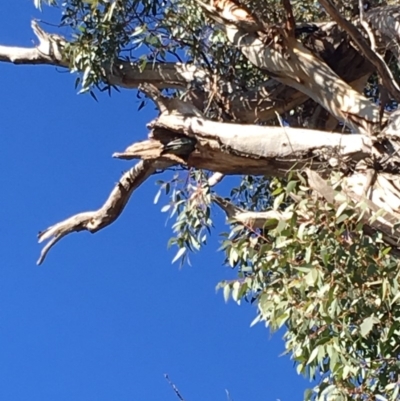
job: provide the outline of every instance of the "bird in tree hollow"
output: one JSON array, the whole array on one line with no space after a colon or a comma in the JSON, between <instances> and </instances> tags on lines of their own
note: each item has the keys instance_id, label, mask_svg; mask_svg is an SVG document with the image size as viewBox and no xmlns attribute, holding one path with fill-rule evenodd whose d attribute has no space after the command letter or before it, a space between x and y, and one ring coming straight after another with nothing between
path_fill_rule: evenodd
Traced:
<instances>
[{"instance_id":1,"label":"bird in tree hollow","mask_svg":"<svg viewBox=\"0 0 400 401\"><path fill-rule=\"evenodd\" d=\"M184 158L188 157L195 148L197 142L196 139L184 136L186 137L182 137L176 138L170 141L164 145L161 155L169 153L169 154L173 154L178 156Z\"/></svg>"}]
</instances>

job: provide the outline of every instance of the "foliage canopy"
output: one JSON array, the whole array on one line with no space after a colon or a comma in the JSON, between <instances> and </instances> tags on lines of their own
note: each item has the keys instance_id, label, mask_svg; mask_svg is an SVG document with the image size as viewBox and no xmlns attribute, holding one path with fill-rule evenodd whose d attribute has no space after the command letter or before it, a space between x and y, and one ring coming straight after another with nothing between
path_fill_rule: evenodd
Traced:
<instances>
[{"instance_id":1,"label":"foliage canopy","mask_svg":"<svg viewBox=\"0 0 400 401\"><path fill-rule=\"evenodd\" d=\"M262 321L273 330L286 326L285 348L295 363L297 372L318 381L317 386L305 394L305 399L322 400L368 399L399 400L400 348L400 305L398 253L394 252L380 231L366 227L364 218L373 223L382 215L381 209L369 214L369 204L362 199L357 202L343 194L342 179L355 170L355 163L348 162L345 170L338 166L325 179L333 190L331 198L316 196L307 179L306 166L283 176L245 175L224 201L210 184L211 173L201 169L182 169L168 181L160 181L160 189L170 196L170 202L162 209L175 218L174 229L175 235L170 242L178 247L176 259L186 260L190 251L200 251L213 227L211 208L218 204L231 218L230 211L277 212L260 226L230 218L230 233L222 233L222 247L226 264L238 270L237 280L219 283L227 300L257 302L258 310L254 323ZM240 123L225 105L223 94L246 94L268 84L274 75L254 65L239 47L232 46L226 35L195 0L69 0L61 2L53 0L46 2L61 10L60 25L66 33L63 55L71 71L78 73L77 85L95 95L96 89L111 91L118 88L107 78L117 59L134 63L142 71L160 64L173 62L191 65L206 73L187 82L184 88L181 84L160 86L167 96L193 100L193 94L200 89L206 94L199 100L205 117L215 121ZM287 109L281 114L284 124L294 126L322 127L330 116L322 111L316 113L318 105L311 99ZM288 18L284 2L272 0L265 1L249 0L239 5L270 25L281 27ZM332 19L317 0L292 0L291 5L296 23L328 23ZM364 83L364 93L375 102L379 100L381 83L376 72L371 72ZM336 1L336 8L345 18L356 21L360 12L359 1ZM274 115L268 118L251 121L262 126L278 126L283 122ZM374 0L367 5L372 9L390 7L390 2ZM387 61L394 75L398 74L397 58L389 54ZM342 121L339 129L350 133L353 128ZM306 31L299 39L312 48ZM389 101L388 109L397 108L397 101ZM41 0L34 0L37 7L42 7Z\"/></svg>"}]
</instances>

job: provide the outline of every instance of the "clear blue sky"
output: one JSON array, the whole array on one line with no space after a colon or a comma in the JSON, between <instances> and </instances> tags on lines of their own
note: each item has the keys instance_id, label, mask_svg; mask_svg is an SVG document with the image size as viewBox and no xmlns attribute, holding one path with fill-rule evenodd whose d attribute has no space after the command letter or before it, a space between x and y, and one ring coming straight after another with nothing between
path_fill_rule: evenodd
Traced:
<instances>
[{"instance_id":1,"label":"clear blue sky","mask_svg":"<svg viewBox=\"0 0 400 401\"><path fill-rule=\"evenodd\" d=\"M168 373L188 401L226 401L225 388L234 401L292 401L301 399L308 382L296 374L289 357L278 357L283 351L282 332L271 335L263 325L248 327L255 316L254 306L224 303L222 295L214 290L218 281L232 277L232 272L222 265L223 255L217 253L218 235L214 234L206 250L192 259L192 266L179 270L178 264L171 265L175 250L166 250L171 231L166 225L166 216L153 201L157 188L151 179L135 193L120 219L113 225L94 235L87 233L72 234L55 246L42 266L35 265L40 249L36 239L37 232L77 212L98 208L129 163L112 159L111 154L147 136L146 124L154 115L153 107L137 112L138 104L134 92L115 93L112 98L101 94L97 103L89 96L76 95L73 75L47 66L16 66L0 63L0 186L0 400L5 401L178 401L162 374ZM31 0L0 0L0 45L31 46L35 39L30 27L30 19L41 16L34 8ZM216 210L215 217L222 222L222 217Z\"/></svg>"}]
</instances>

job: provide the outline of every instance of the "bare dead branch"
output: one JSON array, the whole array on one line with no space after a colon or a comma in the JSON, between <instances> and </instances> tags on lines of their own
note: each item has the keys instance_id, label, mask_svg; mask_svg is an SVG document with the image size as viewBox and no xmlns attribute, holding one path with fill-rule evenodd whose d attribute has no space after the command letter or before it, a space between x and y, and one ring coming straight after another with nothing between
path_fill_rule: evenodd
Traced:
<instances>
[{"instance_id":1,"label":"bare dead branch","mask_svg":"<svg viewBox=\"0 0 400 401\"><path fill-rule=\"evenodd\" d=\"M38 23L34 20L31 24L33 30L39 42L38 46L31 48L26 48L6 46L0 46L0 61L9 62L16 64L47 64L67 67L67 62L62 57L62 52L63 46L66 42L64 38L58 35L53 35L45 32L39 27Z\"/></svg>"},{"instance_id":2,"label":"bare dead branch","mask_svg":"<svg viewBox=\"0 0 400 401\"><path fill-rule=\"evenodd\" d=\"M164 374L164 376L168 383L172 388L176 395L180 401L185 401L185 399L184 399L176 385L171 381L168 375L169 374Z\"/></svg>"},{"instance_id":3,"label":"bare dead branch","mask_svg":"<svg viewBox=\"0 0 400 401\"><path fill-rule=\"evenodd\" d=\"M122 212L134 190L139 187L142 183L158 169L163 169L169 167L170 163L151 162L147 161L141 161L125 173L123 175L110 194L108 198L101 208L95 211L86 212L80 213L69 218L50 227L39 233L38 237L40 243L46 240L50 241L45 245L37 262L38 266L42 263L50 249L61 239L68 234L85 230L94 233L114 222Z\"/></svg>"}]
</instances>

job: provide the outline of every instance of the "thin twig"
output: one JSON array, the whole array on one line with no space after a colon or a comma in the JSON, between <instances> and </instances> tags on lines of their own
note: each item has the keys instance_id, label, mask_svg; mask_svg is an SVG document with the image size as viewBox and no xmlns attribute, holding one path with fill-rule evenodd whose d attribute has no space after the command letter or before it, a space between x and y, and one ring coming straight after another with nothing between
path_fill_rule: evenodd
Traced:
<instances>
[{"instance_id":1,"label":"thin twig","mask_svg":"<svg viewBox=\"0 0 400 401\"><path fill-rule=\"evenodd\" d=\"M365 17L365 13L363 0L359 0L359 8L360 22L363 27L368 35L370 42L370 44L372 51L376 52L376 42L375 37L370 26L369 25Z\"/></svg>"},{"instance_id":2,"label":"thin twig","mask_svg":"<svg viewBox=\"0 0 400 401\"><path fill-rule=\"evenodd\" d=\"M286 13L286 26L287 32L289 37L295 37L295 33L296 25L292 7L290 1L291 0L282 0L282 3Z\"/></svg>"},{"instance_id":3,"label":"thin twig","mask_svg":"<svg viewBox=\"0 0 400 401\"><path fill-rule=\"evenodd\" d=\"M176 386L170 379L168 375L169 374L164 374L164 376L167 381L172 388L179 399L181 401L185 401L185 400L181 394L179 390Z\"/></svg>"},{"instance_id":4,"label":"thin twig","mask_svg":"<svg viewBox=\"0 0 400 401\"><path fill-rule=\"evenodd\" d=\"M227 401L233 401L233 400L230 395L229 391L226 389L225 390L227 398Z\"/></svg>"}]
</instances>

